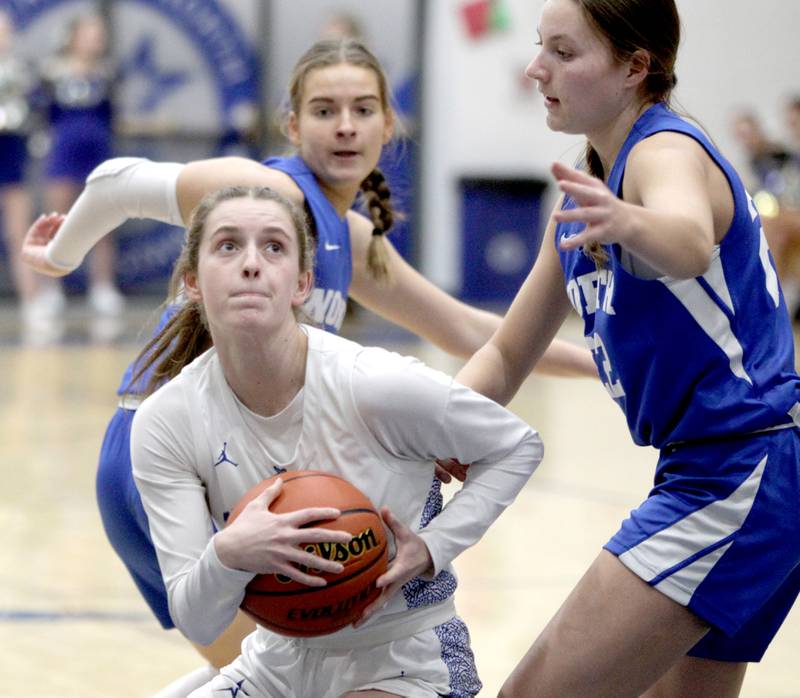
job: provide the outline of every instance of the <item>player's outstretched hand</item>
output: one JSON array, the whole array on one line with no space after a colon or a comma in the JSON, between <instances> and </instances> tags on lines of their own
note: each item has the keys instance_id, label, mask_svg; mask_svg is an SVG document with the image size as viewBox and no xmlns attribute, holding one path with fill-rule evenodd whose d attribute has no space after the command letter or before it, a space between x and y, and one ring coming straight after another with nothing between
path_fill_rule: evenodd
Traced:
<instances>
[{"instance_id":1,"label":"player's outstretched hand","mask_svg":"<svg viewBox=\"0 0 800 698\"><path fill-rule=\"evenodd\" d=\"M38 272L50 276L59 277L68 274L70 270L54 266L46 258L45 251L48 244L58 231L65 218L63 214L52 213L40 215L29 228L24 238L21 251L21 257L24 262Z\"/></svg>"},{"instance_id":2,"label":"player's outstretched hand","mask_svg":"<svg viewBox=\"0 0 800 698\"><path fill-rule=\"evenodd\" d=\"M439 459L435 461L435 474L443 483L450 483L453 477L462 482L465 481L469 464L463 464L455 459Z\"/></svg>"},{"instance_id":3,"label":"player's outstretched hand","mask_svg":"<svg viewBox=\"0 0 800 698\"><path fill-rule=\"evenodd\" d=\"M302 528L306 524L317 521L337 519L341 513L338 509L327 507L307 508L284 514L276 514L269 511L269 506L279 495L284 482L278 478L275 483L266 489L249 503L232 523L217 533L214 538L215 549L220 562L230 568L265 574L280 573L300 583L312 586L326 586L325 578L308 574L304 569L337 574L343 571L343 565L300 549L299 544L324 542L348 544L353 536L348 532L331 530L320 527Z\"/></svg>"},{"instance_id":4,"label":"player's outstretched hand","mask_svg":"<svg viewBox=\"0 0 800 698\"><path fill-rule=\"evenodd\" d=\"M575 249L593 242L604 244L615 243L623 243L630 232L630 224L628 214L629 206L615 195L602 180L581 171L557 162L552 165L552 173L557 180L560 190L573 199L576 208L556 211L553 216L557 222L585 222L585 227L580 233L560 241L561 249Z\"/></svg>"},{"instance_id":5,"label":"player's outstretched hand","mask_svg":"<svg viewBox=\"0 0 800 698\"><path fill-rule=\"evenodd\" d=\"M390 562L387 571L376 580L376 586L383 591L381 595L366 608L359 619L354 623L354 627L359 627L384 606L401 588L408 581L432 568L433 563L428 549L422 538L394 516L388 507L381 507L381 515L384 521L394 535L396 546L396 555Z\"/></svg>"}]
</instances>

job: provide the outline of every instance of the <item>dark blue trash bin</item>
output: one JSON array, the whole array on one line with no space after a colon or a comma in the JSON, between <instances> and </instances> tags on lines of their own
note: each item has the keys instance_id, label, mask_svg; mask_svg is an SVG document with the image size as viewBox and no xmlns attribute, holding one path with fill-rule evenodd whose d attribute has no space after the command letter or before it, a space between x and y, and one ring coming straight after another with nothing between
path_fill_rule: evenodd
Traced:
<instances>
[{"instance_id":1,"label":"dark blue trash bin","mask_svg":"<svg viewBox=\"0 0 800 698\"><path fill-rule=\"evenodd\" d=\"M531 178L499 178L465 177L460 182L462 201L462 298L471 302L497 302L508 303L512 300L531 268L539 250L544 224L541 213L542 196L547 184L542 180Z\"/></svg>"}]
</instances>

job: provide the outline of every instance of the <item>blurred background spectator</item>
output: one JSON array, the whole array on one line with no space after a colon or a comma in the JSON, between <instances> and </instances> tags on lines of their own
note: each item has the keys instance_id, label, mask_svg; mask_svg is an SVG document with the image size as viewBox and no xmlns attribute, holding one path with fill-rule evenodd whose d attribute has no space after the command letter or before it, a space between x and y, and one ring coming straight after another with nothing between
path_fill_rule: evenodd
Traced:
<instances>
[{"instance_id":1,"label":"blurred background spectator","mask_svg":"<svg viewBox=\"0 0 800 698\"><path fill-rule=\"evenodd\" d=\"M800 157L788 148L775 142L766 135L763 125L752 111L740 111L733 115L732 126L736 139L746 154L749 168L745 181L761 216L763 228L773 255L790 315L796 319L800 310ZM787 124L791 129L794 108L790 105L787 109ZM800 109L797 118L797 135L800 135Z\"/></svg>"},{"instance_id":2,"label":"blurred background spectator","mask_svg":"<svg viewBox=\"0 0 800 698\"><path fill-rule=\"evenodd\" d=\"M64 43L58 53L45 62L41 72L50 132L50 148L45 169L45 205L48 210L67 212L82 190L87 177L96 166L113 156L113 126L114 112L112 96L116 70L109 58L109 41L106 20L99 14L93 12L75 17L68 26ZM94 313L101 316L118 316L124 308L124 300L115 282L115 250L113 238L109 237L101 241L93 251L89 259L88 303Z\"/></svg>"},{"instance_id":3,"label":"blurred background spectator","mask_svg":"<svg viewBox=\"0 0 800 698\"><path fill-rule=\"evenodd\" d=\"M36 274L28 266L21 264L19 252L23 237L32 220L33 210L33 199L25 181L27 172L28 158L27 142L31 125L31 98L37 82L33 67L15 51L15 26L10 15L0 8L0 210L10 276L19 302L19 309L24 338L27 342L49 331L51 316L48 308L51 304L41 291L50 281Z\"/></svg>"}]
</instances>

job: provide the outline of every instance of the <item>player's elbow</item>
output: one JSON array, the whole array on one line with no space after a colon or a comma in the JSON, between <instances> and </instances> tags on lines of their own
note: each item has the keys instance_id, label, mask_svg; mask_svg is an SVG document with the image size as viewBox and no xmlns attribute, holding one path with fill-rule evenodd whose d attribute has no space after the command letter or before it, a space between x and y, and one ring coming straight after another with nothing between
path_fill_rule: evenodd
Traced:
<instances>
[{"instance_id":1,"label":"player's elbow","mask_svg":"<svg viewBox=\"0 0 800 698\"><path fill-rule=\"evenodd\" d=\"M203 646L211 645L227 627L216 622L200 609L194 609L190 607L177 608L170 598L169 608L170 615L179 631L192 643Z\"/></svg>"},{"instance_id":2,"label":"player's elbow","mask_svg":"<svg viewBox=\"0 0 800 698\"><path fill-rule=\"evenodd\" d=\"M689 240L683 248L678 274L671 274L676 278L682 278L687 279L701 276L709 270L712 261L714 250L714 241L713 230L707 230L700 228Z\"/></svg>"},{"instance_id":3,"label":"player's elbow","mask_svg":"<svg viewBox=\"0 0 800 698\"><path fill-rule=\"evenodd\" d=\"M712 248L706 249L703 247L698 247L687 254L681 264L672 275L676 279L690 279L704 275L710 268L712 257Z\"/></svg>"},{"instance_id":4,"label":"player's elbow","mask_svg":"<svg viewBox=\"0 0 800 698\"><path fill-rule=\"evenodd\" d=\"M178 619L173 616L176 626L185 637L192 643L202 646L206 646L210 645L217 639L224 629L210 623L198 622L198 618L190 618Z\"/></svg>"},{"instance_id":5,"label":"player's elbow","mask_svg":"<svg viewBox=\"0 0 800 698\"><path fill-rule=\"evenodd\" d=\"M544 444L542 439L537 431L530 429L525 441L525 444L531 476L538 467L544 456Z\"/></svg>"}]
</instances>

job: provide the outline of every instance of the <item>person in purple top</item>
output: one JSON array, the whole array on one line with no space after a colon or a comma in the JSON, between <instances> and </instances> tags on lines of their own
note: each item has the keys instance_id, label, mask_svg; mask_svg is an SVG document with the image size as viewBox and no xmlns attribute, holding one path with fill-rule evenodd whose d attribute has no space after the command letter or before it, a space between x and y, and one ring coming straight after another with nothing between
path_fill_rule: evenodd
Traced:
<instances>
[{"instance_id":1,"label":"person in purple top","mask_svg":"<svg viewBox=\"0 0 800 698\"><path fill-rule=\"evenodd\" d=\"M34 343L36 329L50 318L42 306L47 305L46 294L42 293L42 280L27 266L21 263L20 250L25 233L33 218L33 200L25 181L28 152L27 144L32 113L31 99L37 84L37 78L31 65L20 56L12 16L7 12L0 9L0 211L9 269L20 304L21 318L23 325L23 342Z\"/></svg>"},{"instance_id":2,"label":"person in purple top","mask_svg":"<svg viewBox=\"0 0 800 698\"><path fill-rule=\"evenodd\" d=\"M44 97L47 107L51 144L45 166L46 187L45 198L48 209L52 211L68 210L80 193L87 176L100 164L113 156L113 107L112 93L116 72L108 56L108 30L104 18L97 14L82 14L73 19L68 29L66 41L61 51L44 63L42 71ZM99 243L90 258L88 300L93 311L100 315L117 315L123 310L124 300L116 286L114 274L115 252L110 236Z\"/></svg>"}]
</instances>

